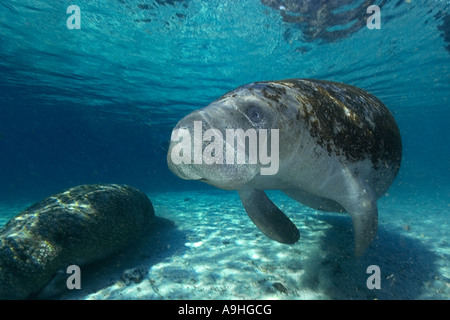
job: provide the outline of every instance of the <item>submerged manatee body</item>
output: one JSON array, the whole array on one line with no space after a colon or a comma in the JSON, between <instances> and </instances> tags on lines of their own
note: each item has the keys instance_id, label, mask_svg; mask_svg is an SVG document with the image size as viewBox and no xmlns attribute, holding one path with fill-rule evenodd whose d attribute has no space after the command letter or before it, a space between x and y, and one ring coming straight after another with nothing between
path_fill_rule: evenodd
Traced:
<instances>
[{"instance_id":1,"label":"submerged manatee body","mask_svg":"<svg viewBox=\"0 0 450 320\"><path fill-rule=\"evenodd\" d=\"M280 81L256 82L238 88L224 95L206 107L193 112L181 120L173 130L168 156L169 169L181 178L199 180L222 189L238 191L244 207L250 218L265 235L279 242L291 244L299 240L299 231L289 219L264 193L264 189L279 189L290 197L312 208L327 211L347 211L353 220L356 255L361 255L374 239L377 229L377 199L387 191L399 171L402 150L399 130L392 115L380 100L363 90L346 84L318 80L300 79L291 79ZM235 147L236 155L238 143L224 138L223 151L217 143L213 152L211 146L221 136L225 137L230 129L239 129L248 133L250 129L260 133L266 128L267 142L275 139L274 128L279 134L277 145L267 143L266 151L279 157L278 169L270 175L263 175L261 169L269 167L267 163L235 162L215 158L219 161L199 161L198 155L199 147L213 158ZM249 135L235 135L236 140L247 140L248 152L251 143ZM194 143L193 149L187 148L187 143ZM198 146L198 135L203 133ZM244 158L249 161L249 151ZM262 151L260 143L258 151Z\"/></svg>"},{"instance_id":2,"label":"submerged manatee body","mask_svg":"<svg viewBox=\"0 0 450 320\"><path fill-rule=\"evenodd\" d=\"M33 205L9 221L0 231L0 299L23 299L38 293L45 287L52 287L46 294L50 295L60 293L66 288L65 279L58 288L48 284L57 274L69 277L66 273L67 267L74 264L81 267L107 257L125 247L150 225L154 219L154 209L148 197L142 192L130 186L129 185L84 185L75 187L47 198Z\"/></svg>"}]
</instances>

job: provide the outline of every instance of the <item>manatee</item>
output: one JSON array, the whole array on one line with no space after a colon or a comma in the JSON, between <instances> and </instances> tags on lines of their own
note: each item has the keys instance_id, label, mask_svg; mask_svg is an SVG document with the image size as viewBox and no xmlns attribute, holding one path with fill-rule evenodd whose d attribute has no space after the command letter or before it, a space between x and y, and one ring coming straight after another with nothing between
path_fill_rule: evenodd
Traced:
<instances>
[{"instance_id":1,"label":"manatee","mask_svg":"<svg viewBox=\"0 0 450 320\"><path fill-rule=\"evenodd\" d=\"M264 190L277 189L306 206L323 211L348 212L353 222L356 255L360 257L373 240L377 231L377 200L388 190L400 168L402 149L400 133L393 116L380 100L368 92L347 84L311 79L289 79L280 81L269 81L250 83L227 93L204 108L194 111L178 122L172 133L167 159L170 170L180 178L201 181L221 189L238 191L244 208L250 218L265 235L281 243L292 244L299 240L299 231L287 216L267 197ZM251 161L257 147L258 161ZM269 153L273 159L269 164Z\"/></svg>"},{"instance_id":2,"label":"manatee","mask_svg":"<svg viewBox=\"0 0 450 320\"><path fill-rule=\"evenodd\" d=\"M154 220L154 210L150 200L144 193L130 186L110 184L98 184L94 185L81 185L47 198L31 206L10 220L0 231L0 299L23 299L36 296L50 283L54 285L54 277L64 275L63 289L67 289L65 282L70 275L66 273L67 266L74 265L81 267L105 258L121 250L151 225Z\"/></svg>"}]
</instances>

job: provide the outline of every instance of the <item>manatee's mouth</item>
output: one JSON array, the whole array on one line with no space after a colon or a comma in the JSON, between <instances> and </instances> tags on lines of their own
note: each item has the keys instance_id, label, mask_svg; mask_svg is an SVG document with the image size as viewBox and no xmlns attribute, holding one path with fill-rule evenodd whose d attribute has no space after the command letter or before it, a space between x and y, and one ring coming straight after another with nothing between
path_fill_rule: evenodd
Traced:
<instances>
[{"instance_id":1,"label":"manatee's mouth","mask_svg":"<svg viewBox=\"0 0 450 320\"><path fill-rule=\"evenodd\" d=\"M195 180L204 181L203 177L197 174L192 170L185 170L188 168L181 166L183 165L177 165L170 163L169 165L169 169L177 176L185 180Z\"/></svg>"},{"instance_id":2,"label":"manatee's mouth","mask_svg":"<svg viewBox=\"0 0 450 320\"><path fill-rule=\"evenodd\" d=\"M184 173L181 170L181 178L188 180L205 181L206 179L198 175L193 172L189 172L189 174L188 175Z\"/></svg>"}]
</instances>

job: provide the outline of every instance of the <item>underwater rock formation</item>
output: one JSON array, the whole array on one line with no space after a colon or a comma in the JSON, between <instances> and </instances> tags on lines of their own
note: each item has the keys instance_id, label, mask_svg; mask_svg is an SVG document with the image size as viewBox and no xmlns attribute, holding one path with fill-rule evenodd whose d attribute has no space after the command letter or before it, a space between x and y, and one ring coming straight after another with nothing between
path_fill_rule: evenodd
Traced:
<instances>
[{"instance_id":1,"label":"underwater rock formation","mask_svg":"<svg viewBox=\"0 0 450 320\"><path fill-rule=\"evenodd\" d=\"M375 0L365 0L360 6L354 7L354 0L261 0L262 4L280 11L284 22L291 23L300 28L304 36L306 41L312 41L320 39L326 42L333 42L350 35L366 25L368 15L366 11L368 7L376 2ZM381 1L378 5L381 8L385 1Z\"/></svg>"},{"instance_id":2,"label":"underwater rock formation","mask_svg":"<svg viewBox=\"0 0 450 320\"><path fill-rule=\"evenodd\" d=\"M0 231L0 299L24 299L41 291L52 279L56 274L64 275L67 280L66 268L70 265L83 266L107 257L122 249L149 227L155 219L152 203L144 193L130 186L109 184L77 186L66 191L49 197L33 205L10 220ZM61 290L66 289L64 280Z\"/></svg>"}]
</instances>

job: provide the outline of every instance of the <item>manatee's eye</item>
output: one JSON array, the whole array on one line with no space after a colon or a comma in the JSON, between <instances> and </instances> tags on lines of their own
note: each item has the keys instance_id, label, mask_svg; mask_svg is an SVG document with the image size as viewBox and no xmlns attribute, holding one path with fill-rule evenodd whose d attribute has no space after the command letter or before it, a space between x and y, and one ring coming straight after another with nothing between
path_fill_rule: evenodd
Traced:
<instances>
[{"instance_id":1,"label":"manatee's eye","mask_svg":"<svg viewBox=\"0 0 450 320\"><path fill-rule=\"evenodd\" d=\"M263 115L261 109L255 105L251 105L247 110L247 115L250 120L254 123L258 123L262 121L263 119Z\"/></svg>"}]
</instances>

